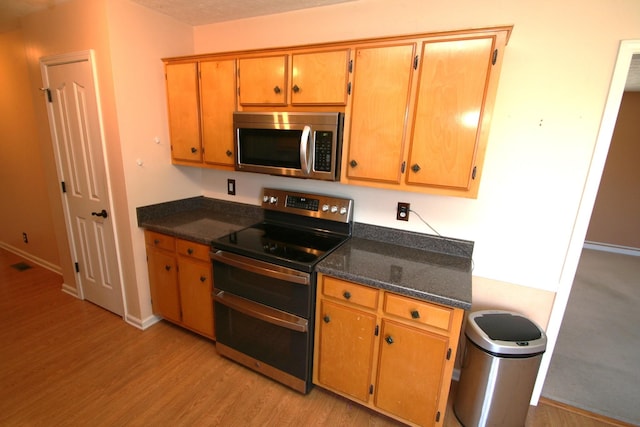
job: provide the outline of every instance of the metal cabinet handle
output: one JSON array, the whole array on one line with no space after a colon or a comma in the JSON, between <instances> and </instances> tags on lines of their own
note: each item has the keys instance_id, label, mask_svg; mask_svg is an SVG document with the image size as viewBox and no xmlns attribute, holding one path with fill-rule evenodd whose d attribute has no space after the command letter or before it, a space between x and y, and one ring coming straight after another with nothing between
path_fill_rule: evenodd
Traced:
<instances>
[{"instance_id":1,"label":"metal cabinet handle","mask_svg":"<svg viewBox=\"0 0 640 427\"><path fill-rule=\"evenodd\" d=\"M393 338L391 336L387 336L385 339L385 341L389 344L393 344L394 342Z\"/></svg>"},{"instance_id":2,"label":"metal cabinet handle","mask_svg":"<svg viewBox=\"0 0 640 427\"><path fill-rule=\"evenodd\" d=\"M299 86L298 85L294 85L292 88L292 89L294 93L298 93L300 90Z\"/></svg>"},{"instance_id":3,"label":"metal cabinet handle","mask_svg":"<svg viewBox=\"0 0 640 427\"><path fill-rule=\"evenodd\" d=\"M198 149L197 151L197 148L193 147L191 149L191 153L195 153L193 154L197 153Z\"/></svg>"},{"instance_id":4,"label":"metal cabinet handle","mask_svg":"<svg viewBox=\"0 0 640 427\"><path fill-rule=\"evenodd\" d=\"M279 94L281 93L281 89L279 88L280 87L276 85L273 90L274 90L274 93Z\"/></svg>"},{"instance_id":5,"label":"metal cabinet handle","mask_svg":"<svg viewBox=\"0 0 640 427\"><path fill-rule=\"evenodd\" d=\"M170 271L171 270L171 266L169 265L165 265L165 269L166 271Z\"/></svg>"},{"instance_id":6,"label":"metal cabinet handle","mask_svg":"<svg viewBox=\"0 0 640 427\"><path fill-rule=\"evenodd\" d=\"M323 320L325 323L329 323L331 320L329 315L324 315Z\"/></svg>"},{"instance_id":7,"label":"metal cabinet handle","mask_svg":"<svg viewBox=\"0 0 640 427\"><path fill-rule=\"evenodd\" d=\"M158 239L154 239L154 245L158 245L160 242L160 240Z\"/></svg>"},{"instance_id":8,"label":"metal cabinet handle","mask_svg":"<svg viewBox=\"0 0 640 427\"><path fill-rule=\"evenodd\" d=\"M192 248L188 248L187 251L188 254L191 255L193 254L194 250Z\"/></svg>"},{"instance_id":9,"label":"metal cabinet handle","mask_svg":"<svg viewBox=\"0 0 640 427\"><path fill-rule=\"evenodd\" d=\"M351 167L356 167L358 165L357 161L353 160L351 160L349 164L350 164Z\"/></svg>"},{"instance_id":10,"label":"metal cabinet handle","mask_svg":"<svg viewBox=\"0 0 640 427\"><path fill-rule=\"evenodd\" d=\"M411 166L412 171L415 173L416 173L421 170L420 166L417 164L415 164Z\"/></svg>"},{"instance_id":11,"label":"metal cabinet handle","mask_svg":"<svg viewBox=\"0 0 640 427\"><path fill-rule=\"evenodd\" d=\"M345 291L343 294L344 298L348 300L351 298L351 295L349 291Z\"/></svg>"},{"instance_id":12,"label":"metal cabinet handle","mask_svg":"<svg viewBox=\"0 0 640 427\"><path fill-rule=\"evenodd\" d=\"M227 150L226 153L227 156L230 157L233 155L233 152L229 150Z\"/></svg>"},{"instance_id":13,"label":"metal cabinet handle","mask_svg":"<svg viewBox=\"0 0 640 427\"><path fill-rule=\"evenodd\" d=\"M418 310L412 310L411 312L411 316L413 319L417 319L420 318L420 315Z\"/></svg>"},{"instance_id":14,"label":"metal cabinet handle","mask_svg":"<svg viewBox=\"0 0 640 427\"><path fill-rule=\"evenodd\" d=\"M205 282L206 281L206 277L204 276L200 276L200 280L201 282Z\"/></svg>"}]
</instances>

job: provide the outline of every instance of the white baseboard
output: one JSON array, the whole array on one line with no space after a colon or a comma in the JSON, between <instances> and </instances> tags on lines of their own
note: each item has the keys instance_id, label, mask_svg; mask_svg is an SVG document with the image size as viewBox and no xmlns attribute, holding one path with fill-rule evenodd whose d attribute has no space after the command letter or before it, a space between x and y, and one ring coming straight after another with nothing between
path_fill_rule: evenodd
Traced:
<instances>
[{"instance_id":1,"label":"white baseboard","mask_svg":"<svg viewBox=\"0 0 640 427\"><path fill-rule=\"evenodd\" d=\"M609 252L620 254L635 256L640 256L640 248L636 248L597 242L584 241L583 249L588 249L600 251Z\"/></svg>"},{"instance_id":2,"label":"white baseboard","mask_svg":"<svg viewBox=\"0 0 640 427\"><path fill-rule=\"evenodd\" d=\"M157 316L153 315L150 316L145 319L144 320L127 314L124 320L131 325L139 329L144 330L148 328L161 320L161 318Z\"/></svg>"},{"instance_id":3,"label":"white baseboard","mask_svg":"<svg viewBox=\"0 0 640 427\"><path fill-rule=\"evenodd\" d=\"M4 242L0 242L0 247L6 250L30 261L36 264L57 274L62 275L62 268L38 257L15 247Z\"/></svg>"}]
</instances>

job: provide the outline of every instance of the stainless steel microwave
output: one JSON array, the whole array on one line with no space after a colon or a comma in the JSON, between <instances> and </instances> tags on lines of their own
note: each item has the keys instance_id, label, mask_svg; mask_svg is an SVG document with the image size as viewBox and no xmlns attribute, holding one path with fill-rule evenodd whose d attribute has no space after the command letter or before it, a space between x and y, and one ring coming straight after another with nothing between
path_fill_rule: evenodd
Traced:
<instances>
[{"instance_id":1,"label":"stainless steel microwave","mask_svg":"<svg viewBox=\"0 0 640 427\"><path fill-rule=\"evenodd\" d=\"M233 118L236 148L235 165L236 170L284 176L334 181L340 180L340 172L344 115L337 112L234 112Z\"/></svg>"}]
</instances>

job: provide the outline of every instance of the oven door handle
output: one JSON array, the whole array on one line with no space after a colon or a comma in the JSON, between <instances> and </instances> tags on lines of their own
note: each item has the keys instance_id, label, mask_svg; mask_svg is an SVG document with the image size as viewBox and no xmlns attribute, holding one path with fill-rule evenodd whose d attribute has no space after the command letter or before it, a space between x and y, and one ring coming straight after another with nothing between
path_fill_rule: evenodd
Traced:
<instances>
[{"instance_id":1,"label":"oven door handle","mask_svg":"<svg viewBox=\"0 0 640 427\"><path fill-rule=\"evenodd\" d=\"M215 294L215 301L237 311L269 323L302 333L308 332L308 322L306 319L248 300L244 298L229 294L224 291L220 291Z\"/></svg>"},{"instance_id":2,"label":"oven door handle","mask_svg":"<svg viewBox=\"0 0 640 427\"><path fill-rule=\"evenodd\" d=\"M299 284L306 285L310 285L310 274L278 266L268 263L218 250L210 254L213 261L220 262L237 268L273 278Z\"/></svg>"}]
</instances>

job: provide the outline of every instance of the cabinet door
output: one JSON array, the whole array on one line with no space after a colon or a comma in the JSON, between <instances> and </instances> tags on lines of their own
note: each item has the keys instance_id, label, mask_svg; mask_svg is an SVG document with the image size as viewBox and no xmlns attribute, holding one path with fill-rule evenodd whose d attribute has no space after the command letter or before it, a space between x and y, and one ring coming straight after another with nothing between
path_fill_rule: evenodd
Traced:
<instances>
[{"instance_id":1,"label":"cabinet door","mask_svg":"<svg viewBox=\"0 0 640 427\"><path fill-rule=\"evenodd\" d=\"M236 108L236 73L235 60L229 60L200 62L200 97L202 113L202 135L205 163L215 165L226 166L232 168L234 164L234 150L233 113Z\"/></svg>"},{"instance_id":2,"label":"cabinet door","mask_svg":"<svg viewBox=\"0 0 640 427\"><path fill-rule=\"evenodd\" d=\"M479 133L479 125L488 84L493 48L493 37L432 42L423 43L422 61L414 120L414 125L407 172L407 184L427 185L468 189L471 182Z\"/></svg>"},{"instance_id":3,"label":"cabinet door","mask_svg":"<svg viewBox=\"0 0 640 427\"><path fill-rule=\"evenodd\" d=\"M158 315L168 320L179 322L181 321L180 305L178 286L178 279L176 258L174 254L147 247L147 257L151 297L152 301L153 312Z\"/></svg>"},{"instance_id":4,"label":"cabinet door","mask_svg":"<svg viewBox=\"0 0 640 427\"><path fill-rule=\"evenodd\" d=\"M287 55L278 56L255 58L245 58L239 60L239 84L240 90L239 103L245 105L287 105L286 95L287 91Z\"/></svg>"},{"instance_id":5,"label":"cabinet door","mask_svg":"<svg viewBox=\"0 0 640 427\"><path fill-rule=\"evenodd\" d=\"M317 327L319 329L317 345L319 346L318 357L318 381L324 386L346 394L364 402L368 402L374 344L374 335L376 323L376 316L356 309L327 301L322 299L319 307L321 314Z\"/></svg>"},{"instance_id":6,"label":"cabinet door","mask_svg":"<svg viewBox=\"0 0 640 427\"><path fill-rule=\"evenodd\" d=\"M375 405L384 410L420 425L434 425L436 418L436 414L446 355L448 347L448 338L388 320L383 320L375 396Z\"/></svg>"},{"instance_id":7,"label":"cabinet door","mask_svg":"<svg viewBox=\"0 0 640 427\"><path fill-rule=\"evenodd\" d=\"M182 312L182 320L184 325L196 331L213 338L214 334L213 312L212 289L212 270L211 263L203 262L180 256L179 259L179 281Z\"/></svg>"},{"instance_id":8,"label":"cabinet door","mask_svg":"<svg viewBox=\"0 0 640 427\"><path fill-rule=\"evenodd\" d=\"M200 123L198 93L197 62L189 63L169 64L165 65L168 109L172 155L172 159L183 161L202 162L202 154L200 134Z\"/></svg>"},{"instance_id":9,"label":"cabinet door","mask_svg":"<svg viewBox=\"0 0 640 427\"><path fill-rule=\"evenodd\" d=\"M291 105L311 105L315 104L336 105L345 105L347 98L348 64L349 56L349 49L339 50L339 51L315 53L293 54L292 59Z\"/></svg>"},{"instance_id":10,"label":"cabinet door","mask_svg":"<svg viewBox=\"0 0 640 427\"><path fill-rule=\"evenodd\" d=\"M347 166L347 177L351 179L369 180L390 183L399 183L401 178L401 168L404 154L405 126L408 108L414 57L415 43L402 45L357 49L355 55L352 97L351 127L349 133Z\"/></svg>"}]
</instances>

